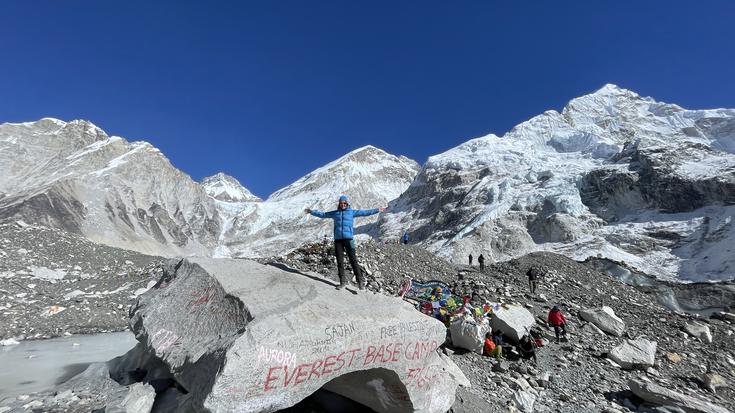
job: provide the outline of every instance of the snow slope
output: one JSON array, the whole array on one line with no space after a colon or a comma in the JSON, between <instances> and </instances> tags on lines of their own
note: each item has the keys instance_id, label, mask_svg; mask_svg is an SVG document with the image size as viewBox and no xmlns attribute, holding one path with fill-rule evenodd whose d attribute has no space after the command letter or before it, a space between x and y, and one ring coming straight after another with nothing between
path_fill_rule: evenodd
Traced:
<instances>
[{"instance_id":1,"label":"snow slope","mask_svg":"<svg viewBox=\"0 0 735 413\"><path fill-rule=\"evenodd\" d=\"M491 135L473 139L443 153L430 157L406 192L393 202L380 220L377 233L384 237L396 237L408 227L413 238L435 253L464 263L468 254L483 254L493 260L505 260L538 250L558 251L579 260L596 255L626 262L641 271L664 278L685 281L735 279L731 246L735 244L731 220L735 198L735 110L686 110L676 105L657 102L611 84L594 93L572 100L561 113L550 110L519 125L501 137Z\"/></svg>"},{"instance_id":2,"label":"snow slope","mask_svg":"<svg viewBox=\"0 0 735 413\"><path fill-rule=\"evenodd\" d=\"M248 202L258 202L262 200L253 194L246 188L241 185L242 184L234 178L221 172L214 175L203 179L201 184L209 196L217 200L231 203Z\"/></svg>"}]
</instances>

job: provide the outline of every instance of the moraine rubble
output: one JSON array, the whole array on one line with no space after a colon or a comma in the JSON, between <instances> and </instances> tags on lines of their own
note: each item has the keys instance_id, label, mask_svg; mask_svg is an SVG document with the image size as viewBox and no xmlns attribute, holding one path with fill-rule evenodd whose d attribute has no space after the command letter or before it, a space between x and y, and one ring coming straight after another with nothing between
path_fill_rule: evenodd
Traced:
<instances>
[{"instance_id":1,"label":"moraine rubble","mask_svg":"<svg viewBox=\"0 0 735 413\"><path fill-rule=\"evenodd\" d=\"M669 310L658 303L655 293L624 284L590 264L579 263L559 255L548 253L535 253L507 262L492 264L482 273L475 267L452 265L422 249L412 246L363 242L358 246L358 257L368 272L368 289L393 296L406 277L422 280L440 280L449 284L454 293L472 296L472 303L478 305L487 301L521 305L532 313L549 342L538 351L538 363L495 359L452 347L449 340L440 350L461 369L472 386L458 388L451 412L625 412L732 411L735 407L732 384L735 379L735 357L733 345L735 315L720 312L709 318ZM120 392L139 394L144 405L151 392L146 386L105 383L116 388L117 401L99 395L92 390L64 393L59 390L39 393L1 402L0 407L27 408L19 411L89 411L89 407L104 408L123 399ZM283 257L264 260L274 265L317 274L327 280L336 280L336 270L330 244L309 244ZM608 357L611 351L625 342L638 341L655 342L652 366L624 369ZM582 311L610 307L626 326L620 337L605 333L581 317ZM569 321L569 341L556 344L553 339L553 330L545 326L546 313L553 304L559 305ZM528 294L526 270L532 266L543 268L546 274L534 296ZM656 400L695 404L666 409L656 404ZM62 312L39 320L46 322L60 316ZM308 404L311 411L321 412L315 404ZM87 375L110 373L89 371ZM344 292L346 301L352 297L349 292ZM658 389L666 389L667 394L654 392ZM144 280L159 278L153 274Z\"/></svg>"}]
</instances>

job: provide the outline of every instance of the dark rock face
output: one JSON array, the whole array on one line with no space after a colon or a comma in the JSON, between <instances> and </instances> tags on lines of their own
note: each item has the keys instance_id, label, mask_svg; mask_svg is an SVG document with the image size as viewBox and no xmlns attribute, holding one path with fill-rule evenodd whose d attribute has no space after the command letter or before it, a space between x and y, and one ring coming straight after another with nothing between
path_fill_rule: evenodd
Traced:
<instances>
[{"instance_id":1,"label":"dark rock face","mask_svg":"<svg viewBox=\"0 0 735 413\"><path fill-rule=\"evenodd\" d=\"M713 157L714 153L709 147L699 144L682 144L675 147L652 147L640 149L635 145L628 145L618 156L618 162L629 162L626 168L623 163L614 168L603 168L592 171L584 176L580 185L582 200L591 210L607 220L614 221L628 212L640 209L655 209L665 213L689 212L711 204L728 205L735 205L735 168L728 166L719 170L701 166L705 174L684 174L681 168L687 164L694 168L698 161Z\"/></svg>"},{"instance_id":2,"label":"dark rock face","mask_svg":"<svg viewBox=\"0 0 735 413\"><path fill-rule=\"evenodd\" d=\"M0 221L21 217L30 223L35 223L49 227L61 229L74 233L82 233L81 227L84 221L87 211L86 207L74 197L73 183L63 182L54 185L46 190L29 196L25 194L7 196L0 199Z\"/></svg>"}]
</instances>

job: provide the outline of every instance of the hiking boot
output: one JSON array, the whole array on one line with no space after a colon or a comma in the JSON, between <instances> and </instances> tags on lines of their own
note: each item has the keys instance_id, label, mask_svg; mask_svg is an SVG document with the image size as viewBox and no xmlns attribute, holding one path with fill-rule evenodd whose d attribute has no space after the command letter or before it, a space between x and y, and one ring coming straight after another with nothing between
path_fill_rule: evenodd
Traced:
<instances>
[{"instance_id":1,"label":"hiking boot","mask_svg":"<svg viewBox=\"0 0 735 413\"><path fill-rule=\"evenodd\" d=\"M337 290L341 290L345 288L346 285L344 284L339 284L336 288Z\"/></svg>"}]
</instances>

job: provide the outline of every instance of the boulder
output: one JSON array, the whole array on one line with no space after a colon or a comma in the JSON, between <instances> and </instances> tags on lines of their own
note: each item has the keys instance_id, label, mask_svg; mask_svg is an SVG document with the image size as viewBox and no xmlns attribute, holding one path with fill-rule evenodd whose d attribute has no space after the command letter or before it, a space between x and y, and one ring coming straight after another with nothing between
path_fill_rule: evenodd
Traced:
<instances>
[{"instance_id":1,"label":"boulder","mask_svg":"<svg viewBox=\"0 0 735 413\"><path fill-rule=\"evenodd\" d=\"M536 401L536 396L529 392L522 390L517 390L513 395L513 401L516 407L520 412L527 413L532 413L534 409L534 405Z\"/></svg>"},{"instance_id":2,"label":"boulder","mask_svg":"<svg viewBox=\"0 0 735 413\"><path fill-rule=\"evenodd\" d=\"M608 357L624 369L635 369L639 368L644 369L653 366L655 359L655 355L657 344L655 341L650 341L646 339L640 338L635 340L626 340L621 344L614 348L608 353Z\"/></svg>"},{"instance_id":3,"label":"boulder","mask_svg":"<svg viewBox=\"0 0 735 413\"><path fill-rule=\"evenodd\" d=\"M138 298L131 310L131 327L143 350L166 365L179 388L185 389L192 409L216 412L269 412L290 407L323 388L363 404L378 412L445 412L453 405L457 385L469 386L469 382L453 362L437 349L446 338L446 328L440 321L422 314L401 299L370 293L357 294L350 290L337 291L333 282L318 275L264 265L248 260L189 258L170 264L156 285ZM151 358L132 356L128 359L146 360Z\"/></svg>"},{"instance_id":4,"label":"boulder","mask_svg":"<svg viewBox=\"0 0 735 413\"><path fill-rule=\"evenodd\" d=\"M525 308L519 306L511 305L506 306L504 305L493 311L491 318L491 326L493 331L499 330L506 336L517 342L523 335L527 334L530 329L535 323L534 315Z\"/></svg>"},{"instance_id":5,"label":"boulder","mask_svg":"<svg viewBox=\"0 0 735 413\"><path fill-rule=\"evenodd\" d=\"M712 335L710 330L708 326L699 322L694 321L685 323L684 327L684 331L690 335L697 338L706 343L712 343Z\"/></svg>"},{"instance_id":6,"label":"boulder","mask_svg":"<svg viewBox=\"0 0 735 413\"><path fill-rule=\"evenodd\" d=\"M728 384L725 378L719 374L711 371L708 371L702 375L701 381L704 388L705 388L715 394L718 388L728 387Z\"/></svg>"},{"instance_id":7,"label":"boulder","mask_svg":"<svg viewBox=\"0 0 735 413\"><path fill-rule=\"evenodd\" d=\"M486 318L483 318L482 322L478 323L473 317L464 315L455 318L450 325L450 334L453 346L469 350L479 354L483 354L483 349L485 336L489 329Z\"/></svg>"},{"instance_id":8,"label":"boulder","mask_svg":"<svg viewBox=\"0 0 735 413\"><path fill-rule=\"evenodd\" d=\"M155 390L150 385L142 383L135 383L126 389L124 387L119 397L109 400L105 409L105 413L150 413L152 407L156 396Z\"/></svg>"},{"instance_id":9,"label":"boulder","mask_svg":"<svg viewBox=\"0 0 735 413\"><path fill-rule=\"evenodd\" d=\"M612 308L604 306L600 309L584 309L580 311L580 315L584 320L593 324L603 331L605 332L619 337L625 332L626 326L623 320L616 316Z\"/></svg>"},{"instance_id":10,"label":"boulder","mask_svg":"<svg viewBox=\"0 0 735 413\"><path fill-rule=\"evenodd\" d=\"M640 379L632 379L629 383L630 390L637 396L646 401L654 404L666 406L674 406L688 413L730 413L730 411L724 408L695 397L687 396L669 389L663 387Z\"/></svg>"}]
</instances>

